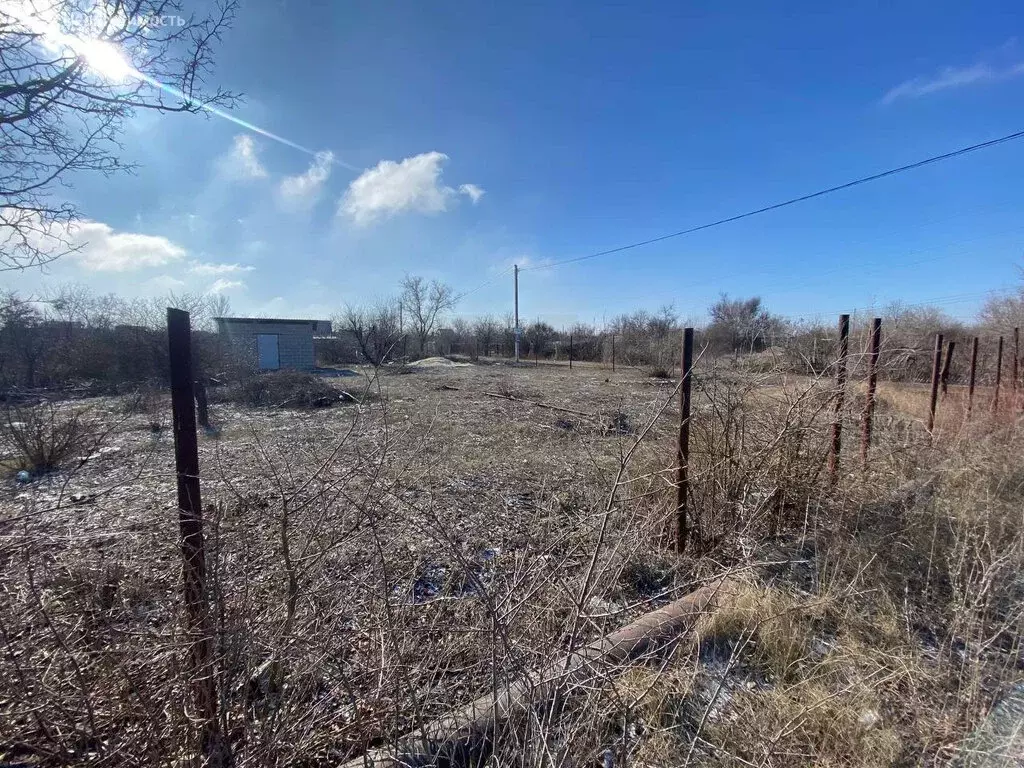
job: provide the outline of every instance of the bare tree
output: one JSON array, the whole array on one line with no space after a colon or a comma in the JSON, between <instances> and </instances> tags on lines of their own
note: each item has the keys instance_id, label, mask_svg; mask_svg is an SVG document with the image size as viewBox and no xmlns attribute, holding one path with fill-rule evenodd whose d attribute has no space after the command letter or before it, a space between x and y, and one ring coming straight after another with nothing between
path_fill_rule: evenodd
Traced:
<instances>
[{"instance_id":1,"label":"bare tree","mask_svg":"<svg viewBox=\"0 0 1024 768\"><path fill-rule=\"evenodd\" d=\"M427 340L436 329L440 318L444 312L451 310L457 304L457 299L451 286L435 280L428 283L423 277L407 275L402 282L401 302L418 343L420 353L425 350Z\"/></svg>"},{"instance_id":2,"label":"bare tree","mask_svg":"<svg viewBox=\"0 0 1024 768\"><path fill-rule=\"evenodd\" d=\"M765 308L759 296L746 299L731 299L724 293L720 298L709 309L711 320L707 333L712 345L723 351L736 351L742 349L752 352L771 345L773 338L781 334L784 324L781 318L773 315Z\"/></svg>"},{"instance_id":3,"label":"bare tree","mask_svg":"<svg viewBox=\"0 0 1024 768\"><path fill-rule=\"evenodd\" d=\"M476 319L473 325L473 331L478 349L478 351L482 351L485 357L489 355L497 339L499 331L499 327L498 323L492 315L486 315Z\"/></svg>"},{"instance_id":4,"label":"bare tree","mask_svg":"<svg viewBox=\"0 0 1024 768\"><path fill-rule=\"evenodd\" d=\"M553 341L557 338L558 334L556 330L549 324L543 321L537 320L526 328L525 334L525 339L528 345L528 352L537 356L542 356L547 354Z\"/></svg>"},{"instance_id":5,"label":"bare tree","mask_svg":"<svg viewBox=\"0 0 1024 768\"><path fill-rule=\"evenodd\" d=\"M61 322L65 339L69 340L73 337L76 326L82 326L86 325L95 301L95 297L87 287L79 284L67 283L47 292L44 299L53 317Z\"/></svg>"},{"instance_id":6,"label":"bare tree","mask_svg":"<svg viewBox=\"0 0 1024 768\"><path fill-rule=\"evenodd\" d=\"M189 312L192 329L212 330L212 319L214 315L212 311L213 303L217 299L217 294L211 294L195 292L185 292L181 293L170 291L165 295L151 300L149 316L145 324L152 328L163 328L166 321L166 308L171 307Z\"/></svg>"},{"instance_id":7,"label":"bare tree","mask_svg":"<svg viewBox=\"0 0 1024 768\"><path fill-rule=\"evenodd\" d=\"M978 319L982 325L986 326L996 332L1006 334L1013 328L1024 325L1024 283L1021 284L1014 293L989 298L984 304L978 314ZM1024 269L1019 268L1020 276L1024 282Z\"/></svg>"},{"instance_id":8,"label":"bare tree","mask_svg":"<svg viewBox=\"0 0 1024 768\"><path fill-rule=\"evenodd\" d=\"M387 360L401 336L398 311L393 301L387 300L379 300L371 307L347 306L340 318L341 325L350 332L358 345L361 353L366 360L375 366L383 363Z\"/></svg>"},{"instance_id":9,"label":"bare tree","mask_svg":"<svg viewBox=\"0 0 1024 768\"><path fill-rule=\"evenodd\" d=\"M471 354L475 359L477 355L474 334L473 333L473 325L468 319L461 317L455 317L451 324L451 329L454 333L454 348L450 351L465 354Z\"/></svg>"},{"instance_id":10,"label":"bare tree","mask_svg":"<svg viewBox=\"0 0 1024 768\"><path fill-rule=\"evenodd\" d=\"M77 213L72 203L55 199L55 191L75 172L97 172L107 175L132 168L120 159L118 142L123 124L138 108L166 112L193 112L232 105L237 97L219 89L208 92L204 82L213 65L213 49L235 14L236 0L221 0L212 13L199 17L185 14L177 0L131 0L112 2L85 0L30 0L0 4L0 271L37 266L55 259L72 248L71 229Z\"/></svg>"},{"instance_id":11,"label":"bare tree","mask_svg":"<svg viewBox=\"0 0 1024 768\"><path fill-rule=\"evenodd\" d=\"M12 292L0 297L0 371L5 373L14 365L18 365L22 373L20 382L32 389L36 384L36 375L47 350L46 340L40 330L44 317L32 302L22 298Z\"/></svg>"},{"instance_id":12,"label":"bare tree","mask_svg":"<svg viewBox=\"0 0 1024 768\"><path fill-rule=\"evenodd\" d=\"M231 315L231 307L230 298L226 295L222 293L218 293L210 295L209 307L211 318L222 317L226 317Z\"/></svg>"}]
</instances>

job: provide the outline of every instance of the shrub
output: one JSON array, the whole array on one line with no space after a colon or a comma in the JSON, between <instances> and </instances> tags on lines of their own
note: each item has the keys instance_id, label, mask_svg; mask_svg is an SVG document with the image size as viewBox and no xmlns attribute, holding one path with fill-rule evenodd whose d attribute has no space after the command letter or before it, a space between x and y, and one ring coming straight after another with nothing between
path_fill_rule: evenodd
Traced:
<instances>
[{"instance_id":1,"label":"shrub","mask_svg":"<svg viewBox=\"0 0 1024 768\"><path fill-rule=\"evenodd\" d=\"M127 393L121 400L117 407L118 411L126 416L144 415L156 417L165 409L165 390L156 384L145 384Z\"/></svg>"},{"instance_id":2,"label":"shrub","mask_svg":"<svg viewBox=\"0 0 1024 768\"><path fill-rule=\"evenodd\" d=\"M49 402L41 405L17 406L11 405L6 408L4 421L0 426L4 443L13 450L18 468L40 473L54 470L66 463L73 456L90 451L94 447L94 431L81 410L60 409Z\"/></svg>"},{"instance_id":3,"label":"shrub","mask_svg":"<svg viewBox=\"0 0 1024 768\"><path fill-rule=\"evenodd\" d=\"M334 387L323 379L312 374L296 371L277 371L251 375L238 382L223 388L210 391L214 400L232 402L252 407L288 407L303 408L326 407L343 400L353 400L352 396Z\"/></svg>"}]
</instances>

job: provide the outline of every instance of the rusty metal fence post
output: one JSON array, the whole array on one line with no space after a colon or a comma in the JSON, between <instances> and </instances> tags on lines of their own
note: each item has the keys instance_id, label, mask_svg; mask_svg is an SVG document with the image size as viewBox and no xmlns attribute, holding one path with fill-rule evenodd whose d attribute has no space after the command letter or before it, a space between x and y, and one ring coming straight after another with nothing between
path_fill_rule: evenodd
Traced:
<instances>
[{"instance_id":1,"label":"rusty metal fence post","mask_svg":"<svg viewBox=\"0 0 1024 768\"><path fill-rule=\"evenodd\" d=\"M979 343L979 337L973 337L972 342L972 347L970 360L968 388L967 418L970 418L973 407L973 403L976 381L976 373Z\"/></svg>"},{"instance_id":2,"label":"rusty metal fence post","mask_svg":"<svg viewBox=\"0 0 1024 768\"><path fill-rule=\"evenodd\" d=\"M683 335L681 362L681 405L680 422L677 449L677 470L676 485L677 489L676 522L676 552L681 553L685 550L689 533L688 508L688 492L689 488L688 471L692 381L693 349L694 328L684 328Z\"/></svg>"},{"instance_id":3,"label":"rusty metal fence post","mask_svg":"<svg viewBox=\"0 0 1024 768\"><path fill-rule=\"evenodd\" d=\"M209 430L211 426L209 419L208 398L205 380L200 376L194 383L194 395L196 403L198 425L204 429Z\"/></svg>"},{"instance_id":4,"label":"rusty metal fence post","mask_svg":"<svg viewBox=\"0 0 1024 768\"><path fill-rule=\"evenodd\" d=\"M839 354L837 362L836 383L837 388L829 462L830 483L834 486L838 479L839 459L841 448L842 413L847 375L847 363L849 347L850 314L841 314L839 320Z\"/></svg>"},{"instance_id":5,"label":"rusty metal fence post","mask_svg":"<svg viewBox=\"0 0 1024 768\"><path fill-rule=\"evenodd\" d=\"M1019 385L1019 327L1013 327L1013 349L1012 372L1012 395L1011 409L1015 410L1020 406Z\"/></svg>"},{"instance_id":6,"label":"rusty metal fence post","mask_svg":"<svg viewBox=\"0 0 1024 768\"><path fill-rule=\"evenodd\" d=\"M995 381L992 408L994 414L998 412L1001 380L1001 375L1002 361L1004 346L1004 338L1001 334L998 339L996 365Z\"/></svg>"},{"instance_id":7,"label":"rusty metal fence post","mask_svg":"<svg viewBox=\"0 0 1024 768\"><path fill-rule=\"evenodd\" d=\"M189 645L189 664L195 711L194 719L200 723L200 747L204 755L209 756L221 749L217 716L217 691L213 663L213 649L206 590L206 569L202 509L200 492L198 448L192 367L190 313L169 307L167 313L173 429L183 573L183 595Z\"/></svg>"},{"instance_id":8,"label":"rusty metal fence post","mask_svg":"<svg viewBox=\"0 0 1024 768\"><path fill-rule=\"evenodd\" d=\"M867 391L862 421L861 448L861 455L862 467L866 469L868 461L868 456L871 440L873 412L877 385L877 371L880 352L882 318L873 318L869 345L868 366L868 378Z\"/></svg>"},{"instance_id":9,"label":"rusty metal fence post","mask_svg":"<svg viewBox=\"0 0 1024 768\"><path fill-rule=\"evenodd\" d=\"M946 351L940 374L940 378L941 392L944 398L948 393L948 382L950 374L951 363L955 347L955 341L950 340L946 345Z\"/></svg>"},{"instance_id":10,"label":"rusty metal fence post","mask_svg":"<svg viewBox=\"0 0 1024 768\"><path fill-rule=\"evenodd\" d=\"M1019 379L1019 327L1013 327L1013 345L1012 374L1013 378L1012 383L1012 389L1015 395L1018 389Z\"/></svg>"},{"instance_id":11,"label":"rusty metal fence post","mask_svg":"<svg viewBox=\"0 0 1024 768\"><path fill-rule=\"evenodd\" d=\"M927 426L927 431L932 434L934 427L940 380L940 374L943 350L943 334L936 334L932 368L929 411Z\"/></svg>"}]
</instances>

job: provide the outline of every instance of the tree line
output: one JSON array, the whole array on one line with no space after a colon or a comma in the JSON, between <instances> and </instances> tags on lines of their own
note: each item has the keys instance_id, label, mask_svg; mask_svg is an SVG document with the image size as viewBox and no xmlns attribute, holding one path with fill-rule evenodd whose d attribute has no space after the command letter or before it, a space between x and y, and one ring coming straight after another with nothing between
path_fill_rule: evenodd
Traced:
<instances>
[{"instance_id":1,"label":"tree line","mask_svg":"<svg viewBox=\"0 0 1024 768\"><path fill-rule=\"evenodd\" d=\"M427 354L453 354L476 358L512 358L515 347L515 324L512 312L471 317L454 315L458 299L449 286L408 276L397 295L362 306L350 306L334 318L339 338L350 337L355 343L336 349L337 362L364 362L379 365ZM863 363L856 350L866 349L871 318L883 317L886 377L899 380L924 381L929 378L935 333L956 342L962 352L953 358L952 380L965 379L972 336L993 340L1001 334L1010 340L1013 328L1024 326L1024 288L1011 295L989 300L972 321L961 321L939 307L894 302L877 310L855 313L852 318L853 367ZM704 356L761 357L765 367L810 375L821 374L835 362L836 321L790 319L770 311L760 297L733 298L724 293L706 309L706 321L696 324L699 348ZM582 322L558 329L540 318L521 323L520 354L525 359L566 360L571 349L574 360L608 363L613 350L619 364L668 369L679 364L679 334L684 324L674 305L665 305L656 310L640 310L616 316L601 326ZM985 370L993 351L982 343L979 364Z\"/></svg>"},{"instance_id":2,"label":"tree line","mask_svg":"<svg viewBox=\"0 0 1024 768\"><path fill-rule=\"evenodd\" d=\"M218 346L213 329L213 317L231 314L228 298L219 294L172 293L156 299L129 299L111 294L97 294L82 286L65 285L37 297L21 296L15 292L0 293L0 391L12 388L57 387L86 382L106 388L149 381L167 381L168 374L166 307L184 308L192 314L198 360L212 369L217 367Z\"/></svg>"},{"instance_id":3,"label":"tree line","mask_svg":"<svg viewBox=\"0 0 1024 768\"><path fill-rule=\"evenodd\" d=\"M175 306L191 312L199 362L212 375L228 367L211 319L232 314L228 298L218 294L170 294L152 300L95 293L79 285L64 285L40 296L26 297L13 292L0 293L0 389L58 387L86 381L107 388L149 381L164 382L167 376L166 307ZM475 359L514 357L515 329L513 313L457 316L458 295L445 283L406 275L394 296L346 307L333 317L334 335L316 340L317 358L323 365L354 364L386 365L429 355L460 355ZM995 336L1004 335L1009 345L1014 327L1024 326L1024 292L988 301L973 323L958 320L936 307L893 304L876 313L854 315L851 345L854 366L861 364L857 351L866 348L871 315L883 316L885 375L896 380L928 380L935 333L955 342L961 352L953 357L952 381L965 379L971 340L976 334L986 340L980 347L980 370L992 368ZM698 346L704 356L729 356L777 370L813 375L826 371L833 364L837 332L834 322L791 320L770 312L759 298L733 298L723 295L707 309L707 319L698 329ZM613 346L618 364L668 370L678 366L681 317L670 304L653 311L641 310L618 315L602 326L580 322L560 329L539 318L522 324L519 350L523 359L567 360L571 347L574 360L609 363Z\"/></svg>"}]
</instances>

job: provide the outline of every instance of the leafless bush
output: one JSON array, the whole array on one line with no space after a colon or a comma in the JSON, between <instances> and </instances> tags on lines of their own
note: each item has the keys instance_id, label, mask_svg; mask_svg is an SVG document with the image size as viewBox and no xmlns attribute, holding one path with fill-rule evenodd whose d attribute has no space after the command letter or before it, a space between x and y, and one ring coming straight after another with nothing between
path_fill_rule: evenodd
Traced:
<instances>
[{"instance_id":1,"label":"leafless bush","mask_svg":"<svg viewBox=\"0 0 1024 768\"><path fill-rule=\"evenodd\" d=\"M282 407L305 408L327 407L343 400L350 400L354 397L333 386L321 377L298 371L283 370L267 373L249 374L238 381L210 391L211 399L217 402L232 402L252 407Z\"/></svg>"},{"instance_id":2,"label":"leafless bush","mask_svg":"<svg viewBox=\"0 0 1024 768\"><path fill-rule=\"evenodd\" d=\"M609 330L615 341L616 355L620 364L631 365L649 365L661 367L671 366L679 357L678 315L671 305L660 308L655 314L642 310L619 316L611 322ZM610 349L603 354L610 355Z\"/></svg>"},{"instance_id":3,"label":"leafless bush","mask_svg":"<svg viewBox=\"0 0 1024 768\"><path fill-rule=\"evenodd\" d=\"M340 327L349 333L356 343L364 360L375 366L381 365L396 354L402 335L400 311L398 303L390 300L381 300L369 307L348 306L337 321Z\"/></svg>"},{"instance_id":4,"label":"leafless bush","mask_svg":"<svg viewBox=\"0 0 1024 768\"><path fill-rule=\"evenodd\" d=\"M155 420L159 420L164 415L160 412L166 405L166 392L159 386L151 383L140 386L122 397L119 407L120 412L127 416L143 415L151 417Z\"/></svg>"},{"instance_id":5,"label":"leafless bush","mask_svg":"<svg viewBox=\"0 0 1024 768\"><path fill-rule=\"evenodd\" d=\"M18 468L38 473L49 472L64 465L83 452L87 453L94 448L96 440L96 430L84 410L60 406L47 402L36 405L8 405L4 412L1 438L14 452Z\"/></svg>"}]
</instances>

